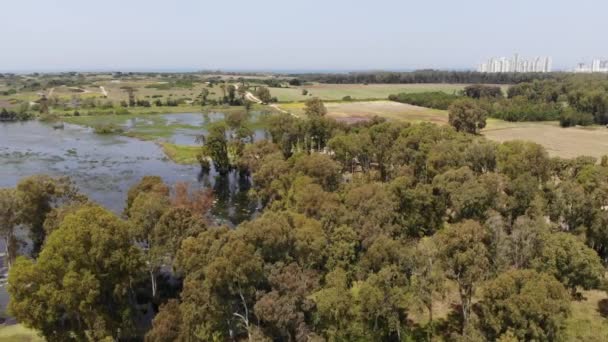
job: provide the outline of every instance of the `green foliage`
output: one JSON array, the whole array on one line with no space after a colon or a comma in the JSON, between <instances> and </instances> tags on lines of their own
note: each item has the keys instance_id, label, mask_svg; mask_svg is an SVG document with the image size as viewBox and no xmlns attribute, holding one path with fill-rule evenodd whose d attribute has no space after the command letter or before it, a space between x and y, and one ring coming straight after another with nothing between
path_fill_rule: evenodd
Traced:
<instances>
[{"instance_id":1,"label":"green foliage","mask_svg":"<svg viewBox=\"0 0 608 342\"><path fill-rule=\"evenodd\" d=\"M68 178L55 178L44 175L37 175L24 178L17 184L16 191L17 200L19 204L19 209L18 213L19 217L18 222L26 226L29 230L29 236L33 245L32 254L36 255L39 251L46 237L46 232L44 229L44 223L48 214L57 206L77 201L84 202L84 196L80 195L78 191Z\"/></svg>"},{"instance_id":2,"label":"green foliage","mask_svg":"<svg viewBox=\"0 0 608 342\"><path fill-rule=\"evenodd\" d=\"M271 99L271 94L268 88L267 87L259 86L254 94L264 103L270 103L272 98Z\"/></svg>"},{"instance_id":3,"label":"green foliage","mask_svg":"<svg viewBox=\"0 0 608 342\"><path fill-rule=\"evenodd\" d=\"M502 173L513 179L527 173L541 180L545 180L549 177L550 165L550 161L547 152L541 145L530 142L526 142L518 140L505 142L498 147L496 157L498 170Z\"/></svg>"},{"instance_id":4,"label":"green foliage","mask_svg":"<svg viewBox=\"0 0 608 342\"><path fill-rule=\"evenodd\" d=\"M548 102L532 101L523 97L520 96L507 99L502 99L492 102L487 102L481 101L481 103L488 112L488 116L508 121L554 121L559 119L561 114L564 109L562 105L554 102Z\"/></svg>"},{"instance_id":5,"label":"green foliage","mask_svg":"<svg viewBox=\"0 0 608 342\"><path fill-rule=\"evenodd\" d=\"M592 114L579 112L571 109L562 111L559 118L561 128L562 127L569 127L578 125L583 126L587 126L593 124L594 118Z\"/></svg>"},{"instance_id":6,"label":"green foliage","mask_svg":"<svg viewBox=\"0 0 608 342\"><path fill-rule=\"evenodd\" d=\"M474 134L478 134L480 130L484 128L486 124L486 117L487 113L484 109L474 102L469 100L459 100L452 103L449 108L449 122L456 130Z\"/></svg>"},{"instance_id":7,"label":"green foliage","mask_svg":"<svg viewBox=\"0 0 608 342\"><path fill-rule=\"evenodd\" d=\"M28 111L29 106L26 102L25 106L20 108L19 111L8 110L4 107L0 112L0 122L7 121L25 121L30 120L34 118L34 114Z\"/></svg>"},{"instance_id":8,"label":"green foliage","mask_svg":"<svg viewBox=\"0 0 608 342\"><path fill-rule=\"evenodd\" d=\"M67 216L58 229L51 233L36 262L22 257L18 258L10 273L8 290L11 296L9 307L10 313L27 326L39 330L48 341L64 341L72 338L81 340L88 339L99 340L106 337L114 337L127 336L133 327L134 312L131 305L132 297L131 286L142 265L138 249L131 243L126 223L100 207L91 206L79 210L75 213Z\"/></svg>"},{"instance_id":9,"label":"green foliage","mask_svg":"<svg viewBox=\"0 0 608 342\"><path fill-rule=\"evenodd\" d=\"M452 103L462 97L455 95L451 94L447 94L443 92L427 92L425 93L402 93L394 95L389 95L389 100L404 103L425 107L439 109L443 110L447 110Z\"/></svg>"},{"instance_id":10,"label":"green foliage","mask_svg":"<svg viewBox=\"0 0 608 342\"><path fill-rule=\"evenodd\" d=\"M209 126L208 132L209 131L208 135L204 139L204 144L201 153L201 157L207 157L212 160L216 169L220 174L224 175L228 173L231 167L228 151L228 141L227 136L228 126L223 122L217 122Z\"/></svg>"},{"instance_id":11,"label":"green foliage","mask_svg":"<svg viewBox=\"0 0 608 342\"><path fill-rule=\"evenodd\" d=\"M6 265L9 270L17 255L18 243L19 241L15 233L20 218L19 216L19 212L21 205L15 189L5 188L0 188L0 235L5 244L6 258Z\"/></svg>"},{"instance_id":12,"label":"green foliage","mask_svg":"<svg viewBox=\"0 0 608 342\"><path fill-rule=\"evenodd\" d=\"M124 129L120 126L110 123L108 124L99 124L94 126L94 132L97 134L116 134L123 133Z\"/></svg>"},{"instance_id":13,"label":"green foliage","mask_svg":"<svg viewBox=\"0 0 608 342\"><path fill-rule=\"evenodd\" d=\"M130 188L127 194L126 204L124 212L128 216L132 205L136 198L142 193L156 193L160 195L168 195L169 189L160 177L156 176L144 176L138 183Z\"/></svg>"},{"instance_id":14,"label":"green foliage","mask_svg":"<svg viewBox=\"0 0 608 342\"><path fill-rule=\"evenodd\" d=\"M564 340L565 320L570 313L569 296L563 286L550 275L529 270L512 270L502 274L488 284L479 305L480 319L480 325L487 339L493 340L499 337L505 338L505 334L515 336L517 340L554 341Z\"/></svg>"},{"instance_id":15,"label":"green foliage","mask_svg":"<svg viewBox=\"0 0 608 342\"><path fill-rule=\"evenodd\" d=\"M469 86L465 87L464 91L464 95L468 97L477 99L484 98L498 98L503 96L502 89L498 86L491 86L479 84L469 85Z\"/></svg>"},{"instance_id":16,"label":"green foliage","mask_svg":"<svg viewBox=\"0 0 608 342\"><path fill-rule=\"evenodd\" d=\"M580 240L576 237L567 233L554 233L546 237L539 255L532 263L535 268L539 271L551 274L574 293L580 287L587 290L600 287L605 270L600 259L595 251L588 247Z\"/></svg>"},{"instance_id":17,"label":"green foliage","mask_svg":"<svg viewBox=\"0 0 608 342\"><path fill-rule=\"evenodd\" d=\"M323 101L316 97L315 97L311 99L310 99L305 102L305 107L304 112L309 118L322 117L326 115L327 114L327 110L324 105Z\"/></svg>"},{"instance_id":18,"label":"green foliage","mask_svg":"<svg viewBox=\"0 0 608 342\"><path fill-rule=\"evenodd\" d=\"M456 225L450 225L439 232L437 236L437 244L441 247L439 253L441 259L445 266L446 277L456 282L459 288L461 310L462 328L463 332L469 321L472 309L472 300L476 290L480 284L488 275L490 265L488 257L488 252L486 244L487 240L487 232L476 221L465 221Z\"/></svg>"}]
</instances>

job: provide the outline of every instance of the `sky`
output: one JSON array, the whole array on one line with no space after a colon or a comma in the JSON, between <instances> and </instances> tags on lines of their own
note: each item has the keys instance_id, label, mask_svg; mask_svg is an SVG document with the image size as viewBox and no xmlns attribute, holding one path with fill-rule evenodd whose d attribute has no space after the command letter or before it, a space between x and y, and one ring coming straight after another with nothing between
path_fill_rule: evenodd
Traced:
<instances>
[{"instance_id":1,"label":"sky","mask_svg":"<svg viewBox=\"0 0 608 342\"><path fill-rule=\"evenodd\" d=\"M471 69L492 56L552 56L554 68L567 69L596 57L608 57L607 30L608 1L600 0L415 0L301 0L210 1L202 0L0 0L0 72L63 71L187 71L216 69L239 71L320 71L444 69Z\"/></svg>"}]
</instances>

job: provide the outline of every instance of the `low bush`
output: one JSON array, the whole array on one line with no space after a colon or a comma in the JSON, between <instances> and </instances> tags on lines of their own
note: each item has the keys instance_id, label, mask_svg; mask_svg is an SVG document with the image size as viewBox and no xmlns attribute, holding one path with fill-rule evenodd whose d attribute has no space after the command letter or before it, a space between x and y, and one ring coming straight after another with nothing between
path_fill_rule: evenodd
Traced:
<instances>
[{"instance_id":1,"label":"low bush","mask_svg":"<svg viewBox=\"0 0 608 342\"><path fill-rule=\"evenodd\" d=\"M569 127L578 125L582 126L586 126L594 124L594 118L592 114L579 112L575 110L571 109L565 109L561 114L559 119L561 127Z\"/></svg>"},{"instance_id":2,"label":"low bush","mask_svg":"<svg viewBox=\"0 0 608 342\"><path fill-rule=\"evenodd\" d=\"M420 106L444 110L447 110L452 103L462 97L457 95L449 94L442 92L427 92L423 93L406 93L394 94L389 96L389 100L404 103Z\"/></svg>"}]
</instances>

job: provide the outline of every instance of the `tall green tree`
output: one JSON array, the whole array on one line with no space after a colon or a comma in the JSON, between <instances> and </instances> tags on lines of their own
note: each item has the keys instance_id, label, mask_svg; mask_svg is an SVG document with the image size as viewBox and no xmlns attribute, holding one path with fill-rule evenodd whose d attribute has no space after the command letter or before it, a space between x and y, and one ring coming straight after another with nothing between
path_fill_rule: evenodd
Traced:
<instances>
[{"instance_id":1,"label":"tall green tree","mask_svg":"<svg viewBox=\"0 0 608 342\"><path fill-rule=\"evenodd\" d=\"M565 321L570 313L570 298L566 290L555 278L550 275L529 270L511 270L500 275L486 285L479 306L481 328L487 340L494 340L508 333L514 334L518 341L559 341L565 339Z\"/></svg>"},{"instance_id":2,"label":"tall green tree","mask_svg":"<svg viewBox=\"0 0 608 342\"><path fill-rule=\"evenodd\" d=\"M449 108L449 123L458 131L475 134L478 134L480 130L486 126L486 120L487 112L473 100L463 99L452 102Z\"/></svg>"},{"instance_id":3,"label":"tall green tree","mask_svg":"<svg viewBox=\"0 0 608 342\"><path fill-rule=\"evenodd\" d=\"M140 252L131 242L127 224L108 211L99 207L91 206L79 210L75 213L67 216L58 229L52 232L36 261L19 257L9 273L9 282L8 291L11 297L9 304L9 312L26 326L38 330L49 341L84 340L100 340L107 337L116 338L131 336L135 314L132 286L142 269L142 262Z\"/></svg>"},{"instance_id":4,"label":"tall green tree","mask_svg":"<svg viewBox=\"0 0 608 342\"><path fill-rule=\"evenodd\" d=\"M445 297L446 289L446 279L444 273L443 266L439 257L439 248L431 238L425 237L417 243L414 255L414 265L411 280L411 290L414 303L422 307L428 312L427 337L430 342L434 333L433 309L435 303L441 300Z\"/></svg>"},{"instance_id":5,"label":"tall green tree","mask_svg":"<svg viewBox=\"0 0 608 342\"><path fill-rule=\"evenodd\" d=\"M271 94L268 88L263 86L261 86L256 89L256 93L255 94L259 100L266 104L271 102Z\"/></svg>"},{"instance_id":6,"label":"tall green tree","mask_svg":"<svg viewBox=\"0 0 608 342\"><path fill-rule=\"evenodd\" d=\"M478 222L468 220L461 223L447 226L437 234L437 245L441 246L439 255L445 267L446 276L457 283L459 290L461 310L462 326L462 332L468 324L471 315L472 305L472 300L476 290L482 281L486 279L490 265L488 258L488 251L486 245L487 235L486 231Z\"/></svg>"},{"instance_id":7,"label":"tall green tree","mask_svg":"<svg viewBox=\"0 0 608 342\"><path fill-rule=\"evenodd\" d=\"M231 166L228 148L228 140L227 136L228 132L228 126L223 122L217 122L210 125L208 129L208 134L205 136L201 136L200 140L202 140L203 144L201 154L199 158L210 158L215 166L216 171L222 175L226 175L230 170Z\"/></svg>"},{"instance_id":8,"label":"tall green tree","mask_svg":"<svg viewBox=\"0 0 608 342\"><path fill-rule=\"evenodd\" d=\"M200 97L202 106L204 106L207 104L208 98L210 94L210 92L207 88L203 88L199 96Z\"/></svg>"},{"instance_id":9,"label":"tall green tree","mask_svg":"<svg viewBox=\"0 0 608 342\"><path fill-rule=\"evenodd\" d=\"M582 241L572 234L562 232L550 234L544 239L542 247L538 257L531 262L534 268L541 272L545 272L552 275L574 294L577 290L577 286L587 290L599 287L604 279L605 270L597 253L592 249L586 246Z\"/></svg>"},{"instance_id":10,"label":"tall green tree","mask_svg":"<svg viewBox=\"0 0 608 342\"><path fill-rule=\"evenodd\" d=\"M322 100L316 97L315 97L305 101L305 105L304 112L309 118L316 118L325 116L327 114L327 110Z\"/></svg>"},{"instance_id":11,"label":"tall green tree","mask_svg":"<svg viewBox=\"0 0 608 342\"><path fill-rule=\"evenodd\" d=\"M147 269L151 280L152 298L157 298L157 272L162 265L161 260L155 257L157 253L156 250L162 246L155 238L154 231L158 221L169 207L169 202L167 197L155 192L143 192L138 195L129 210L129 225L131 236L135 243L141 247Z\"/></svg>"},{"instance_id":12,"label":"tall green tree","mask_svg":"<svg viewBox=\"0 0 608 342\"><path fill-rule=\"evenodd\" d=\"M84 201L85 197L79 193L77 189L68 178L55 178L44 175L36 175L21 179L16 188L19 205L19 223L24 224L29 230L29 236L33 245L32 255L37 255L45 239L46 235L44 228L44 223L48 214L57 206L68 203L78 201Z\"/></svg>"}]
</instances>

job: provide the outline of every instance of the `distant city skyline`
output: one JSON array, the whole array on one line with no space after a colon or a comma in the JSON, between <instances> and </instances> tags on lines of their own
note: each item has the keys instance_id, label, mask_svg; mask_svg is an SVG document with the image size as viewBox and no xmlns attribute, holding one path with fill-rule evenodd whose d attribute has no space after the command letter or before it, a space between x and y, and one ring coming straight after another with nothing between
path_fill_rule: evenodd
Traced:
<instances>
[{"instance_id":1,"label":"distant city skyline","mask_svg":"<svg viewBox=\"0 0 608 342\"><path fill-rule=\"evenodd\" d=\"M589 65L584 62L578 63L573 72L580 73L608 73L608 59L602 58L594 58Z\"/></svg>"},{"instance_id":2,"label":"distant city skyline","mask_svg":"<svg viewBox=\"0 0 608 342\"><path fill-rule=\"evenodd\" d=\"M580 0L575 3L563 0L513 0L508 4L478 0L455 1L443 0L415 1L379 0L375 1L349 0L290 2L277 0L213 2L194 0L176 0L169 3L161 0L106 0L94 3L78 0L22 0L4 2L2 8L5 15L0 21L1 43L0 72L29 71L139 71L250 70L261 71L296 70L300 71L403 70L429 69L472 70L481 60L492 56L511 56L514 51L523 56L552 56L554 70L572 70L580 61L593 56L608 56L608 45L602 43L602 32L608 32L608 22L604 17L608 10L608 2Z\"/></svg>"},{"instance_id":3,"label":"distant city skyline","mask_svg":"<svg viewBox=\"0 0 608 342\"><path fill-rule=\"evenodd\" d=\"M544 73L552 71L552 57L548 56L529 58L522 57L517 53L515 53L512 58L502 57L492 57L487 62L479 64L477 68L477 72L499 73L522 72L535 72Z\"/></svg>"}]
</instances>

